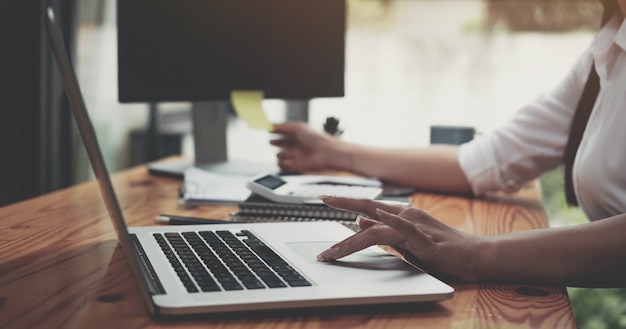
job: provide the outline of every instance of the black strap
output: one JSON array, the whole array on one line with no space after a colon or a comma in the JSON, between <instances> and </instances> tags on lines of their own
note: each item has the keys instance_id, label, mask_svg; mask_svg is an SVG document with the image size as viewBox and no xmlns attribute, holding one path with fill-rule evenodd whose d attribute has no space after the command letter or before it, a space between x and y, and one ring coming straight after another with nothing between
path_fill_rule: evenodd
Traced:
<instances>
[{"instance_id":1,"label":"black strap","mask_svg":"<svg viewBox=\"0 0 626 329\"><path fill-rule=\"evenodd\" d=\"M577 151L588 120L597 98L600 88L599 77L595 69L595 65L593 63L585 86L574 115L563 159L565 166L565 193L568 204L574 206L578 205L573 186L572 170ZM603 7L602 26L606 24L615 13L620 9L616 1L610 0L601 0Z\"/></svg>"},{"instance_id":2,"label":"black strap","mask_svg":"<svg viewBox=\"0 0 626 329\"><path fill-rule=\"evenodd\" d=\"M572 170L577 151L588 120L595 103L600 88L599 77L592 62L592 67L585 86L574 115L567 144L564 152L565 176L565 193L568 204L573 205L578 205L573 186Z\"/></svg>"}]
</instances>

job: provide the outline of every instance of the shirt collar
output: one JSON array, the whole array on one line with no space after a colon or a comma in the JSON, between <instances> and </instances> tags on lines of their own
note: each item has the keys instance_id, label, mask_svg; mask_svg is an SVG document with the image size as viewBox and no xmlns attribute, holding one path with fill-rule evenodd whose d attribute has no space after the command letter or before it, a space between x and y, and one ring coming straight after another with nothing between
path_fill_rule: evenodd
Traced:
<instances>
[{"instance_id":1,"label":"shirt collar","mask_svg":"<svg viewBox=\"0 0 626 329\"><path fill-rule=\"evenodd\" d=\"M604 48L608 48L615 40L618 31L624 30L624 21L620 14L616 14L605 24L601 28L594 39L590 47L591 52L595 53L599 51Z\"/></svg>"},{"instance_id":2,"label":"shirt collar","mask_svg":"<svg viewBox=\"0 0 626 329\"><path fill-rule=\"evenodd\" d=\"M626 24L624 19L620 13L616 13L607 23L603 25L601 29L597 34L589 48L593 58L597 73L601 78L607 76L608 71L614 60L616 47L614 45L626 51Z\"/></svg>"},{"instance_id":3,"label":"shirt collar","mask_svg":"<svg viewBox=\"0 0 626 329\"><path fill-rule=\"evenodd\" d=\"M618 27L618 30L615 36L615 43L624 51L626 51L626 19L620 17L621 19L621 26Z\"/></svg>"}]
</instances>

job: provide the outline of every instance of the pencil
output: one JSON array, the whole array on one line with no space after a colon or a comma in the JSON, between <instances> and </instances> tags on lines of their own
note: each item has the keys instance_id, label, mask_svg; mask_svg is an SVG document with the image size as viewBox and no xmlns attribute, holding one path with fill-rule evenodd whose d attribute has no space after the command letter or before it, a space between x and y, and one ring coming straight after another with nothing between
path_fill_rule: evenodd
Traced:
<instances>
[{"instance_id":1,"label":"pencil","mask_svg":"<svg viewBox=\"0 0 626 329\"><path fill-rule=\"evenodd\" d=\"M193 217L178 216L174 215L160 214L155 219L156 222L161 224L178 225L185 225L208 224L221 224L238 223L232 221L216 219L212 219Z\"/></svg>"}]
</instances>

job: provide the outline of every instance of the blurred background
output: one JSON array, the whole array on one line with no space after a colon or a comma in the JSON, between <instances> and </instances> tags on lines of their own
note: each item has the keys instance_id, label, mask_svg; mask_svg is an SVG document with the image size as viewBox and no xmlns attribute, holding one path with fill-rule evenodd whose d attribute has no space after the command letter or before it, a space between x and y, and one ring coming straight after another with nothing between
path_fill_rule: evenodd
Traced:
<instances>
[{"instance_id":1,"label":"blurred background","mask_svg":"<svg viewBox=\"0 0 626 329\"><path fill-rule=\"evenodd\" d=\"M339 119L345 140L386 147L408 147L428 144L432 125L457 125L474 127L479 134L489 132L510 118L517 109L555 87L591 40L599 24L601 9L596 0L348 0L348 18L345 82L346 94L343 98L314 99L310 102L309 123L320 130L326 118L332 116ZM91 174L71 117L42 33L42 3L10 0L0 4L1 38L9 41L11 51L3 52L4 88L0 95L6 102L0 113L3 185L0 206L91 179ZM114 0L53 1L64 18L64 31L109 169L115 171L171 154L194 157L189 103L159 103L157 132L165 142L157 155L147 156L145 149L149 104L119 104L117 96L116 4ZM626 328L626 289L575 289L569 291L578 326L582 328ZM268 143L272 137L268 132L251 130L234 116L228 123L228 150L231 157L274 162L276 150ZM567 208L563 194L562 172L560 168L541 177L546 210L552 226L571 225L587 221L578 208ZM278 100L267 100L262 103L271 122L285 121L285 103Z\"/></svg>"}]
</instances>

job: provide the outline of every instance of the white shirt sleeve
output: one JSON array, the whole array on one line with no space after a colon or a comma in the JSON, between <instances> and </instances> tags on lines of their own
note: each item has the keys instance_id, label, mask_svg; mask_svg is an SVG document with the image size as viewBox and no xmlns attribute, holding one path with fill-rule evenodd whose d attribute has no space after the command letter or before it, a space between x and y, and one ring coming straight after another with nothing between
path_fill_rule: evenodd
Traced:
<instances>
[{"instance_id":1,"label":"white shirt sleeve","mask_svg":"<svg viewBox=\"0 0 626 329\"><path fill-rule=\"evenodd\" d=\"M525 183L539 176L542 172L556 167L562 163L563 154L568 137L572 119L592 62L591 53L588 51L583 54L563 81L550 93L542 95L533 102L520 109L510 121L499 129L460 146L458 161L469 181L475 194L480 195L490 191L500 191L513 192L519 190Z\"/></svg>"}]
</instances>

